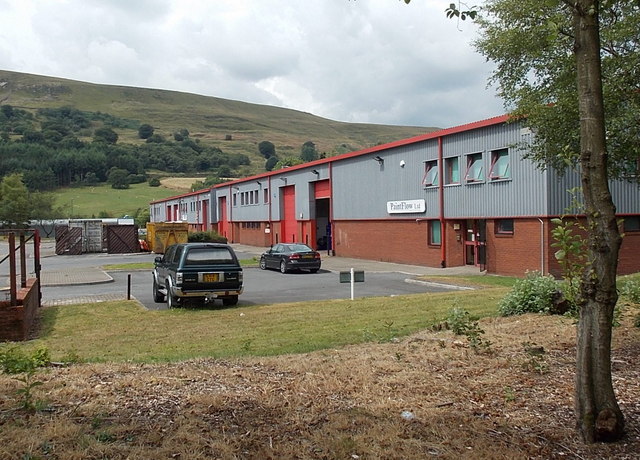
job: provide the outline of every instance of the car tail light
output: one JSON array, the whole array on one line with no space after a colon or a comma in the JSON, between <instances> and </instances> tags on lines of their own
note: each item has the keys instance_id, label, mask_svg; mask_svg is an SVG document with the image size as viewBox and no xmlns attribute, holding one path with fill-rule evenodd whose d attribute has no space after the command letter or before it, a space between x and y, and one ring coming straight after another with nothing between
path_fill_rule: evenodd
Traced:
<instances>
[{"instance_id":1,"label":"car tail light","mask_svg":"<svg viewBox=\"0 0 640 460\"><path fill-rule=\"evenodd\" d=\"M301 255L300 257L300 254L292 254L290 257L290 259L300 259Z\"/></svg>"}]
</instances>

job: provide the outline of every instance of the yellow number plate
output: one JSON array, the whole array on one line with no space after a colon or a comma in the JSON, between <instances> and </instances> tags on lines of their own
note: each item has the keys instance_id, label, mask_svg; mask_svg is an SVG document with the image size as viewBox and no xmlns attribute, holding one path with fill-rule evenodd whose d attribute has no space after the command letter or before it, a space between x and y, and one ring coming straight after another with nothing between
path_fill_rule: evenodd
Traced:
<instances>
[{"instance_id":1,"label":"yellow number plate","mask_svg":"<svg viewBox=\"0 0 640 460\"><path fill-rule=\"evenodd\" d=\"M206 273L204 274L203 275L203 282L218 282L219 280L219 274L217 273Z\"/></svg>"}]
</instances>

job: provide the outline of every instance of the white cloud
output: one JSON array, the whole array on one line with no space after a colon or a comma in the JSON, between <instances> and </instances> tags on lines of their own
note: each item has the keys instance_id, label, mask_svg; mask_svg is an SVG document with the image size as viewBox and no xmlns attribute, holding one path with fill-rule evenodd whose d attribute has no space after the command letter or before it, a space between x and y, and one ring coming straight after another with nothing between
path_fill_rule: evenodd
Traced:
<instances>
[{"instance_id":1,"label":"white cloud","mask_svg":"<svg viewBox=\"0 0 640 460\"><path fill-rule=\"evenodd\" d=\"M0 21L0 68L101 83L168 89L286 107L344 121L433 126L451 126L502 113L502 104L485 87L491 68L470 46L476 27L470 23L463 23L460 31L444 14L448 0L413 0L410 5L390 0L216 0L148 0L140 1L118 0L7 0L0 2L3 12Z\"/></svg>"}]
</instances>

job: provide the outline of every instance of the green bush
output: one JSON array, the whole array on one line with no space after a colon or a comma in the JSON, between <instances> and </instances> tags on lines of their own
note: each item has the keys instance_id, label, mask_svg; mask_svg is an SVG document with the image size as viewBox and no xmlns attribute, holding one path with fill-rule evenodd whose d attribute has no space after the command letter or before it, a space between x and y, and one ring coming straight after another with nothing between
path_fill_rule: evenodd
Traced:
<instances>
[{"instance_id":1,"label":"green bush","mask_svg":"<svg viewBox=\"0 0 640 460\"><path fill-rule=\"evenodd\" d=\"M188 242L208 242L223 243L227 243L227 238L218 234L217 232L213 231L209 231L205 232L190 232L188 235Z\"/></svg>"},{"instance_id":2,"label":"green bush","mask_svg":"<svg viewBox=\"0 0 640 460\"><path fill-rule=\"evenodd\" d=\"M157 178L153 178L149 180L149 186L154 187L159 187L161 184L160 180Z\"/></svg>"},{"instance_id":3,"label":"green bush","mask_svg":"<svg viewBox=\"0 0 640 460\"><path fill-rule=\"evenodd\" d=\"M38 348L29 355L17 347L12 347L8 348L0 349L0 371L7 374L18 374L31 372L37 368L47 366L50 361L49 351L45 348Z\"/></svg>"},{"instance_id":4,"label":"green bush","mask_svg":"<svg viewBox=\"0 0 640 460\"><path fill-rule=\"evenodd\" d=\"M633 303L640 304L640 280L630 279L631 280L620 281L620 294L623 296L629 301Z\"/></svg>"},{"instance_id":5,"label":"green bush","mask_svg":"<svg viewBox=\"0 0 640 460\"><path fill-rule=\"evenodd\" d=\"M473 319L468 311L458 306L454 306L449 312L447 319L447 323L449 327L455 335L463 335L466 337L470 347L476 351L489 351L491 345L490 341L484 338L485 331L480 328L478 321Z\"/></svg>"},{"instance_id":6,"label":"green bush","mask_svg":"<svg viewBox=\"0 0 640 460\"><path fill-rule=\"evenodd\" d=\"M517 281L510 292L501 300L498 309L499 315L506 316L528 313L548 313L552 309L554 296L559 290L559 284L551 275L542 275L538 272L528 272L525 278Z\"/></svg>"}]
</instances>

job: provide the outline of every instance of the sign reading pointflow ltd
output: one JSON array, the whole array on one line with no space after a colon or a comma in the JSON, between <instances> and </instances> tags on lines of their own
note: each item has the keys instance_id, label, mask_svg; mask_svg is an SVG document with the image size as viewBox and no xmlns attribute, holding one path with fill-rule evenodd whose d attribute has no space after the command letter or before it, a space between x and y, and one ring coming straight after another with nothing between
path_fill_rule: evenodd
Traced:
<instances>
[{"instance_id":1,"label":"sign reading pointflow ltd","mask_svg":"<svg viewBox=\"0 0 640 460\"><path fill-rule=\"evenodd\" d=\"M426 211L426 205L424 199L418 199L414 200L390 201L387 202L387 211L389 214L402 213L422 213Z\"/></svg>"}]
</instances>

